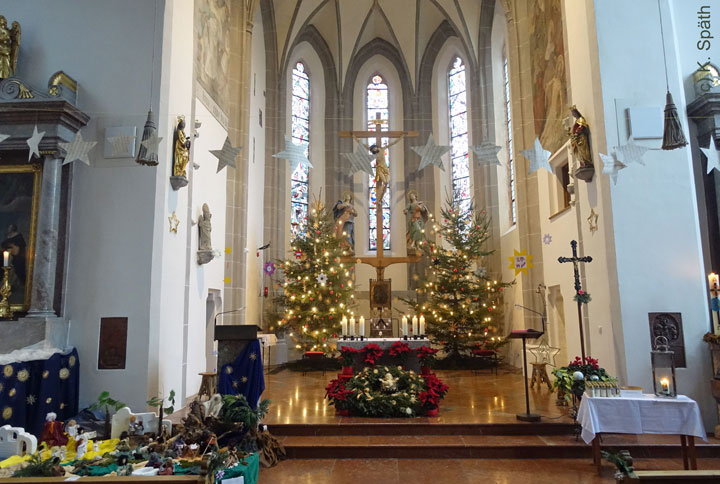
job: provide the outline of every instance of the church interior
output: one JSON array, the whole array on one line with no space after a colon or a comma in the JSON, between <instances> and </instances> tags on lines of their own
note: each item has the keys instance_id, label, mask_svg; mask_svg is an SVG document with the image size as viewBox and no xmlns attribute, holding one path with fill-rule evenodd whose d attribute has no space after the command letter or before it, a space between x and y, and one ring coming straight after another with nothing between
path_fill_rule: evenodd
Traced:
<instances>
[{"instance_id":1,"label":"church interior","mask_svg":"<svg viewBox=\"0 0 720 484\"><path fill-rule=\"evenodd\" d=\"M503 483L720 482L720 40L718 4L704 0L118 0L28 0L0 5L0 474L0 480L115 482L315 483L494 482Z\"/></svg>"}]
</instances>

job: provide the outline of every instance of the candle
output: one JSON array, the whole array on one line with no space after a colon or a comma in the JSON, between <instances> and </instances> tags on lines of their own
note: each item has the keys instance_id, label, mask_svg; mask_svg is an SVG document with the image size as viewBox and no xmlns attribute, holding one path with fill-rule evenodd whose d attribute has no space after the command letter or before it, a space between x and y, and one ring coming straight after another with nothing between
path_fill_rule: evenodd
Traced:
<instances>
[{"instance_id":1,"label":"candle","mask_svg":"<svg viewBox=\"0 0 720 484\"><path fill-rule=\"evenodd\" d=\"M667 378L663 378L660 382L661 383L662 391L665 395L670 395L669 385L669 381Z\"/></svg>"},{"instance_id":2,"label":"candle","mask_svg":"<svg viewBox=\"0 0 720 484\"><path fill-rule=\"evenodd\" d=\"M365 335L365 321L363 316L361 316L359 320L359 325L360 325L359 329L360 333L360 336L364 337Z\"/></svg>"},{"instance_id":3,"label":"candle","mask_svg":"<svg viewBox=\"0 0 720 484\"><path fill-rule=\"evenodd\" d=\"M412 330L413 336L414 336L418 334L418 320L417 316L414 315L412 319Z\"/></svg>"},{"instance_id":4,"label":"candle","mask_svg":"<svg viewBox=\"0 0 720 484\"><path fill-rule=\"evenodd\" d=\"M348 335L347 334L347 326L348 322L346 316L343 316L342 320L341 321L341 330L342 336Z\"/></svg>"},{"instance_id":5,"label":"candle","mask_svg":"<svg viewBox=\"0 0 720 484\"><path fill-rule=\"evenodd\" d=\"M720 290L720 277L715 273L710 273L708 276L709 286L712 297L717 297Z\"/></svg>"},{"instance_id":6,"label":"candle","mask_svg":"<svg viewBox=\"0 0 720 484\"><path fill-rule=\"evenodd\" d=\"M349 335L351 336L355 336L355 324L356 322L354 316L351 316L350 320L349 321Z\"/></svg>"},{"instance_id":7,"label":"candle","mask_svg":"<svg viewBox=\"0 0 720 484\"><path fill-rule=\"evenodd\" d=\"M425 335L425 319L423 315L421 315L419 319L419 334L421 335Z\"/></svg>"},{"instance_id":8,"label":"candle","mask_svg":"<svg viewBox=\"0 0 720 484\"><path fill-rule=\"evenodd\" d=\"M9 257L10 255L9 251L3 251L3 266L5 267L9 267Z\"/></svg>"},{"instance_id":9,"label":"candle","mask_svg":"<svg viewBox=\"0 0 720 484\"><path fill-rule=\"evenodd\" d=\"M408 321L406 316L404 315L402 318L402 329L401 329L403 337L408 335Z\"/></svg>"}]
</instances>

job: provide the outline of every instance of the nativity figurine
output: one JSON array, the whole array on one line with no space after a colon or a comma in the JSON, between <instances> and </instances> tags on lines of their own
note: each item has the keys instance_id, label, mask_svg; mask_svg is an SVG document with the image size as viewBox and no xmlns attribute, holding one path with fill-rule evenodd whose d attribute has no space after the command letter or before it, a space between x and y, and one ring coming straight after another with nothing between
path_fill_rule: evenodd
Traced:
<instances>
[{"instance_id":1,"label":"nativity figurine","mask_svg":"<svg viewBox=\"0 0 720 484\"><path fill-rule=\"evenodd\" d=\"M68 439L64 432L63 422L56 422L57 415L53 412L49 412L46 416L46 422L44 423L42 432L39 441L46 443L48 447L59 446L63 446L68 443Z\"/></svg>"},{"instance_id":2,"label":"nativity figurine","mask_svg":"<svg viewBox=\"0 0 720 484\"><path fill-rule=\"evenodd\" d=\"M202 214L199 218L198 223L199 232L198 259L198 264L202 265L207 263L214 259L214 253L212 247L211 236L212 226L211 221L212 215L208 206L205 202L202 207Z\"/></svg>"},{"instance_id":3,"label":"nativity figurine","mask_svg":"<svg viewBox=\"0 0 720 484\"><path fill-rule=\"evenodd\" d=\"M0 79L5 79L14 76L16 72L19 53L19 49L21 34L21 29L18 21L13 21L10 29L7 25L7 20L4 16L0 15Z\"/></svg>"},{"instance_id":4,"label":"nativity figurine","mask_svg":"<svg viewBox=\"0 0 720 484\"><path fill-rule=\"evenodd\" d=\"M591 181L595 172L593 163L590 142L590 131L587 122L574 104L569 108L575 120L574 125L567 131L570 138L570 144L574 155L579 162L579 166L575 172L575 176L587 182Z\"/></svg>"},{"instance_id":5,"label":"nativity figurine","mask_svg":"<svg viewBox=\"0 0 720 484\"><path fill-rule=\"evenodd\" d=\"M421 244L425 239L425 232L424 227L429 218L429 211L424 202L417 200L417 192L411 189L408 193L408 203L404 210L404 214L409 216L407 223L406 240L408 253L419 253Z\"/></svg>"},{"instance_id":6,"label":"nativity figurine","mask_svg":"<svg viewBox=\"0 0 720 484\"><path fill-rule=\"evenodd\" d=\"M184 131L185 127L185 116L178 116L173 136L173 152L172 175L170 179L173 190L177 190L187 185L188 181L186 172L189 161L189 149L191 145L190 139Z\"/></svg>"},{"instance_id":7,"label":"nativity figurine","mask_svg":"<svg viewBox=\"0 0 720 484\"><path fill-rule=\"evenodd\" d=\"M336 239L343 241L343 245L347 247L354 254L354 218L358 215L352 203L353 201L353 193L347 189L343 194L343 199L337 201L333 207L333 215L335 222L335 233Z\"/></svg>"}]
</instances>

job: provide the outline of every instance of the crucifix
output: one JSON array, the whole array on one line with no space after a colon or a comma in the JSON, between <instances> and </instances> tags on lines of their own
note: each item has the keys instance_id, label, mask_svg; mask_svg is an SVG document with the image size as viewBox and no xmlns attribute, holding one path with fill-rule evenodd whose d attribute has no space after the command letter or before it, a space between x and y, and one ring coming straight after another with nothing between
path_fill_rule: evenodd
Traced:
<instances>
[{"instance_id":1,"label":"crucifix","mask_svg":"<svg viewBox=\"0 0 720 484\"><path fill-rule=\"evenodd\" d=\"M578 295L581 288L579 269L578 262L587 263L592 262L592 257L588 256L580 257L577 256L577 240L571 240L572 258L564 257L559 257L558 262L563 263L572 262L574 267L574 287L576 291L576 295ZM584 362L585 358L584 335L582 316L582 302L577 299L577 305L579 324L579 328L581 351L581 355Z\"/></svg>"},{"instance_id":2,"label":"crucifix","mask_svg":"<svg viewBox=\"0 0 720 484\"><path fill-rule=\"evenodd\" d=\"M375 208L377 237L375 257L345 257L340 259L344 262L352 262L368 264L376 269L377 283L384 281L384 269L392 264L416 262L420 260L420 255L416 255L404 257L385 257L384 252L384 236L382 210L382 200L389 183L389 170L385 158L385 150L400 141L405 137L418 137L418 131L383 131L383 125L387 125L387 121L380 118L380 113L377 113L374 122L374 128L367 131L339 131L339 138L352 138L369 150L372 154L377 155L375 173L376 187ZM387 304L382 304L371 297L371 307L380 308L380 315L382 319L382 307L390 307L390 294L388 290L383 292L387 295ZM373 145L368 146L361 142L362 137L376 140ZM383 147L382 138L395 139Z\"/></svg>"}]
</instances>

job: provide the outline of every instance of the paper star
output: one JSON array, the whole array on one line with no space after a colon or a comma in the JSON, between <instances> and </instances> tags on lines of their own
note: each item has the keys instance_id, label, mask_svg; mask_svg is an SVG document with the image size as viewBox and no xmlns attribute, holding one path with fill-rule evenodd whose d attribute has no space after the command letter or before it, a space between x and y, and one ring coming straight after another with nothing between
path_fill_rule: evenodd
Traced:
<instances>
[{"instance_id":1,"label":"paper star","mask_svg":"<svg viewBox=\"0 0 720 484\"><path fill-rule=\"evenodd\" d=\"M590 232L594 234L598 229L598 220L599 216L598 215L594 210L594 209L595 208L591 209L590 215L588 216L587 220L589 224L589 228Z\"/></svg>"},{"instance_id":2,"label":"paper star","mask_svg":"<svg viewBox=\"0 0 720 484\"><path fill-rule=\"evenodd\" d=\"M106 138L111 143L112 147L112 155L115 157L122 157L126 156L129 157L133 157L134 155L130 150L130 146L131 142L135 140L135 136L123 135Z\"/></svg>"},{"instance_id":3,"label":"paper star","mask_svg":"<svg viewBox=\"0 0 720 484\"><path fill-rule=\"evenodd\" d=\"M240 147L233 147L229 138L230 137L226 137L222 149L218 150L210 150L211 155L212 154L219 159L218 164L216 173L217 173L227 166L235 168L236 167L235 160L242 148Z\"/></svg>"},{"instance_id":4,"label":"paper star","mask_svg":"<svg viewBox=\"0 0 720 484\"><path fill-rule=\"evenodd\" d=\"M544 233L542 240L545 245L550 245L552 241L552 238L551 234L547 233L545 235Z\"/></svg>"},{"instance_id":5,"label":"paper star","mask_svg":"<svg viewBox=\"0 0 720 484\"><path fill-rule=\"evenodd\" d=\"M435 144L432 134L430 134L425 145L423 146L415 146L411 149L421 156L421 159L419 167L417 171L420 172L429 165L433 165L437 166L444 171L444 167L442 162L441 157L450 150L450 146L438 145Z\"/></svg>"},{"instance_id":6,"label":"paper star","mask_svg":"<svg viewBox=\"0 0 720 484\"><path fill-rule=\"evenodd\" d=\"M534 348L528 348L528 351L535 356L536 362L545 363L549 364L554 367L556 367L555 357L559 353L560 349L558 348L549 346L544 337L538 346Z\"/></svg>"},{"instance_id":7,"label":"paper star","mask_svg":"<svg viewBox=\"0 0 720 484\"><path fill-rule=\"evenodd\" d=\"M174 210L170 217L168 217L169 222L170 226L170 232L177 234L179 224L180 220L177 217L175 212Z\"/></svg>"},{"instance_id":8,"label":"paper star","mask_svg":"<svg viewBox=\"0 0 720 484\"><path fill-rule=\"evenodd\" d=\"M712 138L708 147L706 148L700 148L707 158L707 174L711 173L712 169L717 169L720 173L720 151L714 148Z\"/></svg>"},{"instance_id":9,"label":"paper star","mask_svg":"<svg viewBox=\"0 0 720 484\"><path fill-rule=\"evenodd\" d=\"M28 162L34 155L40 158L39 148L39 144L43 137L46 132L38 132L37 127L38 126L34 126L33 136L26 141L30 149L29 151Z\"/></svg>"},{"instance_id":10,"label":"paper star","mask_svg":"<svg viewBox=\"0 0 720 484\"><path fill-rule=\"evenodd\" d=\"M532 174L542 168L546 170L550 173L553 173L549 163L549 160L551 153L543 148L538 138L535 139L532 149L522 150L519 152L530 161L528 174Z\"/></svg>"},{"instance_id":11,"label":"paper star","mask_svg":"<svg viewBox=\"0 0 720 484\"><path fill-rule=\"evenodd\" d=\"M163 137L157 137L157 131L154 131L150 137L142 141L141 140L141 145L145 147L147 151L147 156L148 158L154 155L158 155L158 150L159 144L163 139Z\"/></svg>"},{"instance_id":12,"label":"paper star","mask_svg":"<svg viewBox=\"0 0 720 484\"><path fill-rule=\"evenodd\" d=\"M10 135L0 134L0 143L4 141L5 140L10 137Z\"/></svg>"},{"instance_id":13,"label":"paper star","mask_svg":"<svg viewBox=\"0 0 720 484\"><path fill-rule=\"evenodd\" d=\"M617 182L618 172L622 169L624 169L628 166L616 159L615 153L608 155L601 153L599 153L600 158L602 159L603 165L602 173L609 175L615 185Z\"/></svg>"},{"instance_id":14,"label":"paper star","mask_svg":"<svg viewBox=\"0 0 720 484\"><path fill-rule=\"evenodd\" d=\"M471 150L474 152L478 165L492 165L503 166L497 155L502 148L502 147L494 144L488 141L486 141L480 145L471 147Z\"/></svg>"},{"instance_id":15,"label":"paper star","mask_svg":"<svg viewBox=\"0 0 720 484\"><path fill-rule=\"evenodd\" d=\"M360 171L364 172L371 176L374 175L371 163L370 162L376 157L368 153L362 146L358 145L356 151L353 153L342 153L342 155L350 162L351 174L354 174Z\"/></svg>"},{"instance_id":16,"label":"paper star","mask_svg":"<svg viewBox=\"0 0 720 484\"><path fill-rule=\"evenodd\" d=\"M528 269L534 267L530 260L534 257L532 255L528 255L525 249L520 252L514 249L514 255L509 257L510 265L507 267L515 270L515 274L516 276L521 273L527 274Z\"/></svg>"},{"instance_id":17,"label":"paper star","mask_svg":"<svg viewBox=\"0 0 720 484\"><path fill-rule=\"evenodd\" d=\"M623 164L627 165L631 163L638 163L644 166L645 164L641 157L649 150L646 147L635 144L633 139L631 137L627 144L615 148L619 159Z\"/></svg>"},{"instance_id":18,"label":"paper star","mask_svg":"<svg viewBox=\"0 0 720 484\"><path fill-rule=\"evenodd\" d=\"M37 400L35 396L31 394L26 397L26 403L29 405L33 405Z\"/></svg>"},{"instance_id":19,"label":"paper star","mask_svg":"<svg viewBox=\"0 0 720 484\"><path fill-rule=\"evenodd\" d=\"M311 169L313 166L305 154L305 149L308 143L295 144L290 137L286 136L285 139L285 150L272 155L274 157L288 160L290 163L290 170L292 174L295 171L298 165L306 165Z\"/></svg>"},{"instance_id":20,"label":"paper star","mask_svg":"<svg viewBox=\"0 0 720 484\"><path fill-rule=\"evenodd\" d=\"M81 161L90 167L90 162L88 158L88 152L98 143L94 141L89 142L83 141L81 133L79 131L71 143L57 143L66 153L63 165L77 161Z\"/></svg>"}]
</instances>

